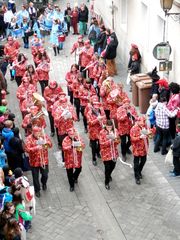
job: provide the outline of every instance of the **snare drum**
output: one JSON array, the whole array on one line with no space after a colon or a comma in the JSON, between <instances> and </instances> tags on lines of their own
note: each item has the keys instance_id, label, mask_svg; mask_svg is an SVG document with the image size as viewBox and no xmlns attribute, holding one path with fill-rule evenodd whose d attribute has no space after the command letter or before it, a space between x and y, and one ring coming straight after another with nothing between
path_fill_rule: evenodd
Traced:
<instances>
[{"instance_id":1,"label":"snare drum","mask_svg":"<svg viewBox=\"0 0 180 240\"><path fill-rule=\"evenodd\" d=\"M13 36L17 38L21 38L23 35L23 30L20 28L18 29L13 30Z\"/></svg>"},{"instance_id":2,"label":"snare drum","mask_svg":"<svg viewBox=\"0 0 180 240\"><path fill-rule=\"evenodd\" d=\"M58 38L58 42L64 42L65 40L65 35L59 35Z\"/></svg>"}]
</instances>

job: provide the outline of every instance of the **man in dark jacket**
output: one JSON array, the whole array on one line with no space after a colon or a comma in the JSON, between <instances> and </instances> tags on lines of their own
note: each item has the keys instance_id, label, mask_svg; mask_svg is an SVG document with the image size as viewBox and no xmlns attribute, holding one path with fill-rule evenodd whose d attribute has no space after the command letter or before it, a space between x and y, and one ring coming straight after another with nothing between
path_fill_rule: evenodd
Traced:
<instances>
[{"instance_id":1,"label":"man in dark jacket","mask_svg":"<svg viewBox=\"0 0 180 240\"><path fill-rule=\"evenodd\" d=\"M102 51L103 51L106 46L105 47L106 37L106 29L104 25L101 25L100 28L100 33L97 39L97 41L94 47L94 52L97 52L100 57Z\"/></svg>"},{"instance_id":2,"label":"man in dark jacket","mask_svg":"<svg viewBox=\"0 0 180 240\"><path fill-rule=\"evenodd\" d=\"M116 34L112 30L108 29L106 29L106 47L104 51L103 57L106 59L106 63L109 76L112 76L117 75L117 72L115 60L117 53L118 40Z\"/></svg>"},{"instance_id":3,"label":"man in dark jacket","mask_svg":"<svg viewBox=\"0 0 180 240\"><path fill-rule=\"evenodd\" d=\"M86 35L87 27L88 17L89 11L85 4L81 4L81 6L79 10L79 18L78 16L79 24L79 31L80 35Z\"/></svg>"},{"instance_id":4,"label":"man in dark jacket","mask_svg":"<svg viewBox=\"0 0 180 240\"><path fill-rule=\"evenodd\" d=\"M177 133L178 131L176 138L175 138L172 146L173 154L173 160L174 170L170 172L171 174L171 176L177 177L175 176L180 176L180 123L177 127Z\"/></svg>"}]
</instances>

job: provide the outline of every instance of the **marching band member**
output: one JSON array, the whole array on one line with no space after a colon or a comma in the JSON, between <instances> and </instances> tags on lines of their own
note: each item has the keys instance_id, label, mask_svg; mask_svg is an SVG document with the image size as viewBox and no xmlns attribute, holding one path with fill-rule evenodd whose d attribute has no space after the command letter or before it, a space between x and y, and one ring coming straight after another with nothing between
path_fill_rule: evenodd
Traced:
<instances>
[{"instance_id":1,"label":"marching band member","mask_svg":"<svg viewBox=\"0 0 180 240\"><path fill-rule=\"evenodd\" d=\"M122 157L123 161L126 161L126 153L131 154L130 148L131 144L130 137L130 131L132 127L134 124L136 117L137 119L137 114L135 109L134 107L130 105L130 101L129 98L125 98L122 103L123 105L118 108L117 111L117 116L118 129L119 135L121 139L121 149Z\"/></svg>"},{"instance_id":2,"label":"marching band member","mask_svg":"<svg viewBox=\"0 0 180 240\"><path fill-rule=\"evenodd\" d=\"M75 51L75 64L76 62L79 66L81 62L81 58L79 54L80 51L84 46L83 36L81 35L79 36L78 37L78 41L74 43L72 48L70 54L73 54ZM79 57L77 62L76 60L77 54Z\"/></svg>"},{"instance_id":3,"label":"marching band member","mask_svg":"<svg viewBox=\"0 0 180 240\"><path fill-rule=\"evenodd\" d=\"M48 85L49 77L50 65L45 55L42 55L41 64L40 62L36 69L38 75L38 79L41 87L42 95L44 95L44 91L45 87L49 86Z\"/></svg>"},{"instance_id":4,"label":"marching band member","mask_svg":"<svg viewBox=\"0 0 180 240\"><path fill-rule=\"evenodd\" d=\"M107 122L105 128L100 131L99 138L100 148L101 158L104 163L105 169L105 187L108 191L110 189L109 182L113 180L112 179L111 175L115 167L117 158L119 154L118 155L118 151L117 147L120 142L117 129L116 130L112 120L107 120Z\"/></svg>"},{"instance_id":5,"label":"marching band member","mask_svg":"<svg viewBox=\"0 0 180 240\"><path fill-rule=\"evenodd\" d=\"M144 166L145 165L148 151L148 131L146 127L146 120L144 116L142 116L136 119L138 120L136 121L134 126L131 128L130 133L130 137L132 146L132 150L134 157L134 173L136 184L141 184L140 179L142 178L142 174L141 173Z\"/></svg>"},{"instance_id":6,"label":"marching band member","mask_svg":"<svg viewBox=\"0 0 180 240\"><path fill-rule=\"evenodd\" d=\"M69 98L70 96L70 101L72 105L73 103L73 91L72 86L74 81L76 80L79 73L79 68L77 64L73 64L72 66L71 64L71 68L69 72L67 72L67 73L65 77L65 78L67 82L67 90Z\"/></svg>"},{"instance_id":7,"label":"marching band member","mask_svg":"<svg viewBox=\"0 0 180 240\"><path fill-rule=\"evenodd\" d=\"M8 36L7 42L4 47L4 54L7 58L10 65L12 66L13 61L15 61L18 55L19 50L20 46L20 45L19 41L15 40L14 40L12 36ZM14 77L12 73L12 69L10 69L10 72L11 80L15 79L14 78Z\"/></svg>"},{"instance_id":8,"label":"marching band member","mask_svg":"<svg viewBox=\"0 0 180 240\"><path fill-rule=\"evenodd\" d=\"M78 182L78 178L80 173L82 169L82 156L83 150L85 147L84 141L82 139L75 130L74 128L70 128L67 132L67 136L64 139L62 143L62 146L64 154L65 165L67 173L67 175L70 187L70 192L74 191L74 184Z\"/></svg>"},{"instance_id":9,"label":"marching band member","mask_svg":"<svg viewBox=\"0 0 180 240\"><path fill-rule=\"evenodd\" d=\"M81 73L80 72L77 76L77 79L73 81L72 85L73 95L74 101L74 105L76 109L76 112L77 116L79 122L80 120L80 116L79 118L80 110L80 87L82 86L83 82L83 78Z\"/></svg>"},{"instance_id":10,"label":"marching band member","mask_svg":"<svg viewBox=\"0 0 180 240\"><path fill-rule=\"evenodd\" d=\"M32 132L32 127L35 125L39 127L42 127L44 130L46 127L46 122L44 116L45 115L41 112L39 110L37 106L31 106L29 111L31 112L27 114L24 118L22 122L22 128L26 129L25 130L26 136L29 136Z\"/></svg>"},{"instance_id":11,"label":"marching band member","mask_svg":"<svg viewBox=\"0 0 180 240\"><path fill-rule=\"evenodd\" d=\"M54 103L58 100L59 96L60 93L63 92L62 88L60 87L56 81L50 81L49 86L46 87L44 91L44 97L46 101L47 109L49 117L50 124L51 130L51 137L53 137L55 133L54 120L53 116L52 115L52 108Z\"/></svg>"},{"instance_id":12,"label":"marching band member","mask_svg":"<svg viewBox=\"0 0 180 240\"><path fill-rule=\"evenodd\" d=\"M22 112L22 103L27 97L27 93L30 92L34 93L36 90L34 86L35 85L33 85L29 83L29 79L27 78L23 78L22 81L21 85L19 86L17 90L16 95L19 101L20 109Z\"/></svg>"},{"instance_id":13,"label":"marching band member","mask_svg":"<svg viewBox=\"0 0 180 240\"><path fill-rule=\"evenodd\" d=\"M34 105L33 98L33 92L29 91L27 91L26 97L23 101L21 105L21 109L20 109L22 113L22 116L25 117L30 111L30 107Z\"/></svg>"},{"instance_id":14,"label":"marching band member","mask_svg":"<svg viewBox=\"0 0 180 240\"><path fill-rule=\"evenodd\" d=\"M29 155L29 161L32 171L33 183L35 190L35 195L40 198L40 191L39 172L40 172L42 176L41 177L42 189L45 191L47 189L48 171L49 171L48 166L48 149L52 147L52 143L49 137L49 136L44 133L42 128L35 126L34 126L32 130L32 134L27 137L25 141L25 150Z\"/></svg>"},{"instance_id":15,"label":"marching band member","mask_svg":"<svg viewBox=\"0 0 180 240\"><path fill-rule=\"evenodd\" d=\"M18 54L17 59L13 62L12 69L16 70L15 71L15 79L18 87L20 86L22 81L22 76L23 78L25 71L26 73L27 63L27 59L23 53L19 53L21 54Z\"/></svg>"},{"instance_id":16,"label":"marching band member","mask_svg":"<svg viewBox=\"0 0 180 240\"><path fill-rule=\"evenodd\" d=\"M99 143L99 133L102 129L104 122L105 124L106 118L105 113L103 107L102 107L100 102L93 102L92 105L87 114L88 128L90 142L92 150L92 162L95 167L97 164L97 162L96 157L100 157L100 155L99 150L100 152Z\"/></svg>"},{"instance_id":17,"label":"marching band member","mask_svg":"<svg viewBox=\"0 0 180 240\"><path fill-rule=\"evenodd\" d=\"M86 40L84 44L84 47L79 51L80 59L80 70L83 74L84 78L86 78L86 74L87 76L85 68L88 66L94 53L94 50L92 46L91 45L89 40Z\"/></svg>"},{"instance_id":18,"label":"marching band member","mask_svg":"<svg viewBox=\"0 0 180 240\"><path fill-rule=\"evenodd\" d=\"M27 67L25 74L24 72L24 77L28 77L31 85L32 84L33 84L37 90L38 75L33 65L31 64L30 63Z\"/></svg>"},{"instance_id":19,"label":"marching band member","mask_svg":"<svg viewBox=\"0 0 180 240\"><path fill-rule=\"evenodd\" d=\"M62 142L64 138L65 138L67 133L67 129L72 128L73 126L73 122L78 120L73 106L69 103L68 102L67 98L63 95L60 95L58 101L54 103L52 110L52 115L54 118L54 122L55 126L58 130L59 143L58 141L58 143L60 148L62 148Z\"/></svg>"},{"instance_id":20,"label":"marching band member","mask_svg":"<svg viewBox=\"0 0 180 240\"><path fill-rule=\"evenodd\" d=\"M109 94L112 90L116 88L116 86L114 82L112 77L108 77L105 81L104 79L102 86L100 88L100 97L102 98L102 102L104 109L104 110L106 114L107 119L110 119L110 106L107 101L107 99L109 95Z\"/></svg>"}]
</instances>

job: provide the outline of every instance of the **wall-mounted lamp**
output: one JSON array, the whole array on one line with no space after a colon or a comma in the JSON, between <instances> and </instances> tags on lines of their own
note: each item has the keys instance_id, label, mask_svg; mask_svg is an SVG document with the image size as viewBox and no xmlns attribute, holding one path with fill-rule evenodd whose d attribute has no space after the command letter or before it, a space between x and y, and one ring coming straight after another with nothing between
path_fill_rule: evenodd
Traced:
<instances>
[{"instance_id":1,"label":"wall-mounted lamp","mask_svg":"<svg viewBox=\"0 0 180 240\"><path fill-rule=\"evenodd\" d=\"M169 12L171 9L174 1L172 0L160 0L161 7L165 13L165 16L173 16L173 20L178 21L179 21L180 24L180 12L178 13L173 13Z\"/></svg>"}]
</instances>

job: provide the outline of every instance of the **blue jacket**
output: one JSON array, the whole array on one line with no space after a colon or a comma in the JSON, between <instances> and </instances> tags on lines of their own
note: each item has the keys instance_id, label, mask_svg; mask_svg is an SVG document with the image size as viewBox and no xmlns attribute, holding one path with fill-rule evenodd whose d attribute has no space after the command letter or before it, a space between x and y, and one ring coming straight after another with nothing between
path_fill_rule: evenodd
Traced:
<instances>
[{"instance_id":1,"label":"blue jacket","mask_svg":"<svg viewBox=\"0 0 180 240\"><path fill-rule=\"evenodd\" d=\"M12 137L14 137L14 134L12 130L7 128L3 128L2 133L3 138L4 136L4 145L3 143L5 151L7 152L11 152L12 150L10 146L9 147L9 142Z\"/></svg>"},{"instance_id":2,"label":"blue jacket","mask_svg":"<svg viewBox=\"0 0 180 240\"><path fill-rule=\"evenodd\" d=\"M6 164L6 159L7 159L4 149L0 149L0 168L3 168Z\"/></svg>"}]
</instances>

